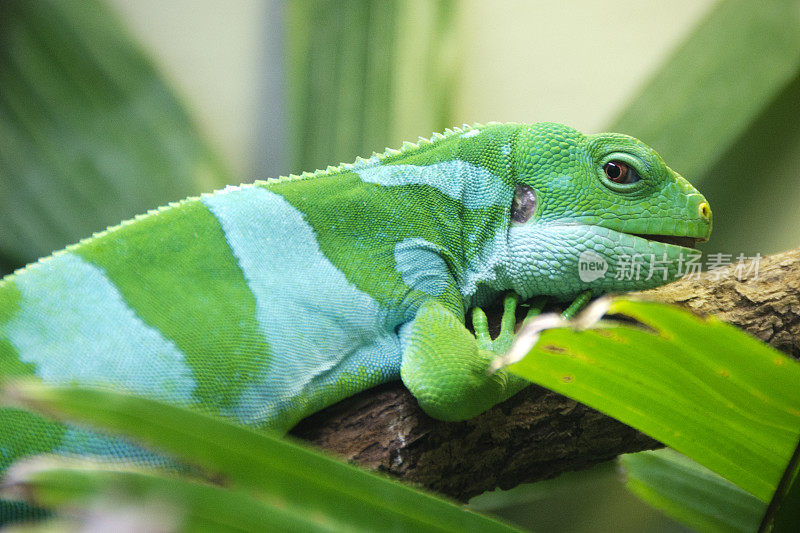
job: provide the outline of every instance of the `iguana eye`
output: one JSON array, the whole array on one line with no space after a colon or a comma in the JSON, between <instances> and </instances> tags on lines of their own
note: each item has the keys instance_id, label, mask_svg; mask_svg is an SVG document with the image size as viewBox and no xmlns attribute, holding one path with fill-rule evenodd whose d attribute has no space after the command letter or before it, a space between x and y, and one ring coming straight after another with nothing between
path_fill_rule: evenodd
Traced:
<instances>
[{"instance_id":1,"label":"iguana eye","mask_svg":"<svg viewBox=\"0 0 800 533\"><path fill-rule=\"evenodd\" d=\"M536 192L525 184L519 184L516 187L511 208L511 221L518 223L526 223L535 211L537 206L537 201Z\"/></svg>"},{"instance_id":2,"label":"iguana eye","mask_svg":"<svg viewBox=\"0 0 800 533\"><path fill-rule=\"evenodd\" d=\"M627 164L621 161L610 161L604 165L604 171L607 178L611 181L618 184L629 184L637 182L641 180L641 178L637 172Z\"/></svg>"}]
</instances>

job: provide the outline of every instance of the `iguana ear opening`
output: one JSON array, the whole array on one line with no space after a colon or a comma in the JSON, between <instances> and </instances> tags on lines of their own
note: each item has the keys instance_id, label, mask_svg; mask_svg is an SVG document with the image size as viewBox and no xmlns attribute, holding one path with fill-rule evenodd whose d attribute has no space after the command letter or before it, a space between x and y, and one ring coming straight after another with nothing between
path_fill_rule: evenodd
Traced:
<instances>
[{"instance_id":1,"label":"iguana ear opening","mask_svg":"<svg viewBox=\"0 0 800 533\"><path fill-rule=\"evenodd\" d=\"M534 213L537 207L537 196L535 190L524 184L517 184L511 208L511 220L513 223L522 224L526 223Z\"/></svg>"}]
</instances>

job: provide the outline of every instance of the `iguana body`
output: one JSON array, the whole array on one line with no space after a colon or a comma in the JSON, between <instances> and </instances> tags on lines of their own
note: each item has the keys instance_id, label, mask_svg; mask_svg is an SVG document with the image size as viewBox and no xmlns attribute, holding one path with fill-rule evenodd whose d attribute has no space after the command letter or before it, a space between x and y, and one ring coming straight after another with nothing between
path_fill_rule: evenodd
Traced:
<instances>
[{"instance_id":1,"label":"iguana body","mask_svg":"<svg viewBox=\"0 0 800 533\"><path fill-rule=\"evenodd\" d=\"M490 344L476 341L464 326L466 311L512 289L525 298L539 294L568 300L588 288L595 293L655 286L664 278L615 279L615 262L620 255L649 254L670 259L669 278L675 278L678 255L690 250L630 234L669 235L705 239L710 231L710 212L703 196L665 165L657 154L633 138L614 134L587 136L560 124L497 124L456 130L358 162L304 175L234 187L170 205L115 227L21 270L0 282L0 377L34 376L48 383L112 386L200 409L255 427L287 430L304 416L364 389L401 377L426 411L439 418L462 419L477 414L521 389L523 383L501 371L487 376ZM19 410L0 409L0 471L18 457L44 452L96 454L145 460L156 459L139 449L77 429L58 425ZM587 284L579 279L577 261L584 250L592 250L609 263L608 274ZM640 181L613 180L622 162L639 174Z\"/></svg>"}]
</instances>

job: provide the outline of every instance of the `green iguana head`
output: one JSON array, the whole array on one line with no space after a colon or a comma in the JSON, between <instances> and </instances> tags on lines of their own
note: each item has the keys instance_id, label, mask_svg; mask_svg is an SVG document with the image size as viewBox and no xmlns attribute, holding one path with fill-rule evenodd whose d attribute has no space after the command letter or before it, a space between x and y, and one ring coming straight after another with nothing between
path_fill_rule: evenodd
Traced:
<instances>
[{"instance_id":1,"label":"green iguana head","mask_svg":"<svg viewBox=\"0 0 800 533\"><path fill-rule=\"evenodd\" d=\"M596 293L650 288L684 275L692 258L699 265L695 243L708 240L712 224L711 210L705 198L686 180L667 166L656 152L635 138L615 133L586 135L560 124L540 123L521 129L515 140L512 154L516 183L509 235L510 261L506 273L513 288L524 296L539 294L568 298L589 288Z\"/></svg>"}]
</instances>

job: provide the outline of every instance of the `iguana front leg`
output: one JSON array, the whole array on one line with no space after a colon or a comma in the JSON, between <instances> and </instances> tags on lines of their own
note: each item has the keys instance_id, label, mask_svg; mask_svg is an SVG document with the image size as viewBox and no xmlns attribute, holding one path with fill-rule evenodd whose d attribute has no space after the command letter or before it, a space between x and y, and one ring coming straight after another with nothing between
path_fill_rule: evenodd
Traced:
<instances>
[{"instance_id":1,"label":"iguana front leg","mask_svg":"<svg viewBox=\"0 0 800 533\"><path fill-rule=\"evenodd\" d=\"M489 335L486 317L480 307L473 310L474 337L468 330L460 317L436 300L428 301L419 309L406 337L401 368L401 376L405 385L417 399L423 410L432 417L443 420L464 420L472 417L503 401L518 392L529 383L525 380L513 375L503 369L491 374L487 371L492 360L507 351L514 339L515 313L519 297L514 293L506 295L500 333L493 341ZM535 314L539 310L534 307L528 315Z\"/></svg>"}]
</instances>

